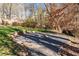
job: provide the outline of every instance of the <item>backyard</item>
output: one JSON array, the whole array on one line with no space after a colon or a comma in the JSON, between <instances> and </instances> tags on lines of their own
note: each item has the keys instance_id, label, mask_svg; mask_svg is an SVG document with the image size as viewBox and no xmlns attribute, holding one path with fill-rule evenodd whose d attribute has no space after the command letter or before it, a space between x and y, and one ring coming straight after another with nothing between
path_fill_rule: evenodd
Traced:
<instances>
[{"instance_id":1,"label":"backyard","mask_svg":"<svg viewBox=\"0 0 79 59\"><path fill-rule=\"evenodd\" d=\"M64 3L60 4L60 3L30 3L26 4L28 3L0 3L0 56L79 56L79 4L72 3L68 4Z\"/></svg>"}]
</instances>

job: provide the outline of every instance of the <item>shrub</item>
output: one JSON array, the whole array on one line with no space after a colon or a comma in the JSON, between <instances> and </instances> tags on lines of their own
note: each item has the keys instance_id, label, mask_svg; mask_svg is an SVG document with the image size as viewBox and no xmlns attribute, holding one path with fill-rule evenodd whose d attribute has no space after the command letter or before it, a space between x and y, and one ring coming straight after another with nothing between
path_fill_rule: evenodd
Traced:
<instances>
[{"instance_id":1,"label":"shrub","mask_svg":"<svg viewBox=\"0 0 79 59\"><path fill-rule=\"evenodd\" d=\"M22 26L25 27L30 27L35 28L37 24L37 22L32 20L33 19L27 19L23 24L22 22Z\"/></svg>"}]
</instances>

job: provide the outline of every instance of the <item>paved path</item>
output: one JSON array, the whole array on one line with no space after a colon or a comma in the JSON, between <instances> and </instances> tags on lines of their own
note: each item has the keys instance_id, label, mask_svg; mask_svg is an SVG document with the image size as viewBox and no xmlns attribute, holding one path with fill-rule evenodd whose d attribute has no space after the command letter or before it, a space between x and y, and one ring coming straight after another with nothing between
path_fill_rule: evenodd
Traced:
<instances>
[{"instance_id":1,"label":"paved path","mask_svg":"<svg viewBox=\"0 0 79 59\"><path fill-rule=\"evenodd\" d=\"M21 36L16 37L14 40L15 41L20 44L20 43L26 45L24 46L28 47L28 49L32 52L30 53L34 56L39 56L37 55L41 56L45 56L43 55L48 56L56 56L60 55L60 50L62 50L62 47L68 46L70 46L68 44L69 40L65 38L62 38L52 34L51 35L47 33L27 33ZM65 45L66 46L64 46L64 45Z\"/></svg>"}]
</instances>

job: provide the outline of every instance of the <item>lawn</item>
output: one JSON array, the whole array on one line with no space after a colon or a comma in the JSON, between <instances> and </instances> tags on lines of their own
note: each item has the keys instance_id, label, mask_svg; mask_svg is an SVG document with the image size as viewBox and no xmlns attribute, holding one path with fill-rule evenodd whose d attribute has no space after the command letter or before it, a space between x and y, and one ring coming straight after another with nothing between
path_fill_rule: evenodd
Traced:
<instances>
[{"instance_id":1,"label":"lawn","mask_svg":"<svg viewBox=\"0 0 79 59\"><path fill-rule=\"evenodd\" d=\"M18 49L21 49L17 47L16 46L15 42L13 42L11 37L10 36L12 33L20 31L27 31L25 32L30 31L37 31L35 32L39 31L42 32L43 31L47 31L43 29L33 28L28 28L17 26L0 26L0 56L14 55L16 55L16 51L17 53Z\"/></svg>"},{"instance_id":2,"label":"lawn","mask_svg":"<svg viewBox=\"0 0 79 59\"><path fill-rule=\"evenodd\" d=\"M47 29L37 28L30 28L18 26L0 26L0 56L16 56L19 51L20 53L21 49L23 49L21 46L16 43L12 41L12 39L10 35L14 33L15 32L24 32L22 31L29 32L34 32L32 31L39 32L46 32L50 33L48 32L53 33L49 30L51 29Z\"/></svg>"},{"instance_id":3,"label":"lawn","mask_svg":"<svg viewBox=\"0 0 79 59\"><path fill-rule=\"evenodd\" d=\"M13 38L10 37L10 33L11 34L17 31L21 31L18 27L6 26L0 26L0 56L11 55L17 55L15 53L14 46L15 48L15 44L11 39Z\"/></svg>"},{"instance_id":4,"label":"lawn","mask_svg":"<svg viewBox=\"0 0 79 59\"><path fill-rule=\"evenodd\" d=\"M15 53L18 53L16 52L20 50L20 48L18 48L17 44L14 43L16 42L13 42L11 37L10 36L12 33L20 31L21 32L25 31L26 32L30 32L28 31L33 32L31 31L40 32L49 32L45 29L35 28L29 28L18 26L0 26L0 56L14 55L18 55Z\"/></svg>"}]
</instances>

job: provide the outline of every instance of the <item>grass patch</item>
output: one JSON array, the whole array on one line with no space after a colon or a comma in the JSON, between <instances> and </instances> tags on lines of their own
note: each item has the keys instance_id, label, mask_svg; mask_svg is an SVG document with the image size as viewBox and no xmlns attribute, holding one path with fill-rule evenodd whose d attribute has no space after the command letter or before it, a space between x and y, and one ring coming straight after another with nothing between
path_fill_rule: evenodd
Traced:
<instances>
[{"instance_id":1,"label":"grass patch","mask_svg":"<svg viewBox=\"0 0 79 59\"><path fill-rule=\"evenodd\" d=\"M40 32L51 32L50 29L36 28L30 28L18 26L0 26L0 56L4 56L8 55L12 56L10 55L17 55L16 52L17 52L21 49L23 48L18 47L16 43L12 41L12 38L10 38L10 34L14 33L15 32L19 32L17 31L21 32L26 31L26 32L29 31L33 32L31 31ZM18 49L19 49L19 50L18 51Z\"/></svg>"},{"instance_id":2,"label":"grass patch","mask_svg":"<svg viewBox=\"0 0 79 59\"><path fill-rule=\"evenodd\" d=\"M51 32L50 29L38 28L25 28L26 31L30 31L33 32L31 31L40 32Z\"/></svg>"},{"instance_id":3,"label":"grass patch","mask_svg":"<svg viewBox=\"0 0 79 59\"><path fill-rule=\"evenodd\" d=\"M15 48L14 50L15 44L12 40L9 35L17 31L23 31L21 29L17 27L5 26L0 26L0 56L12 55L16 55L14 52Z\"/></svg>"}]
</instances>

